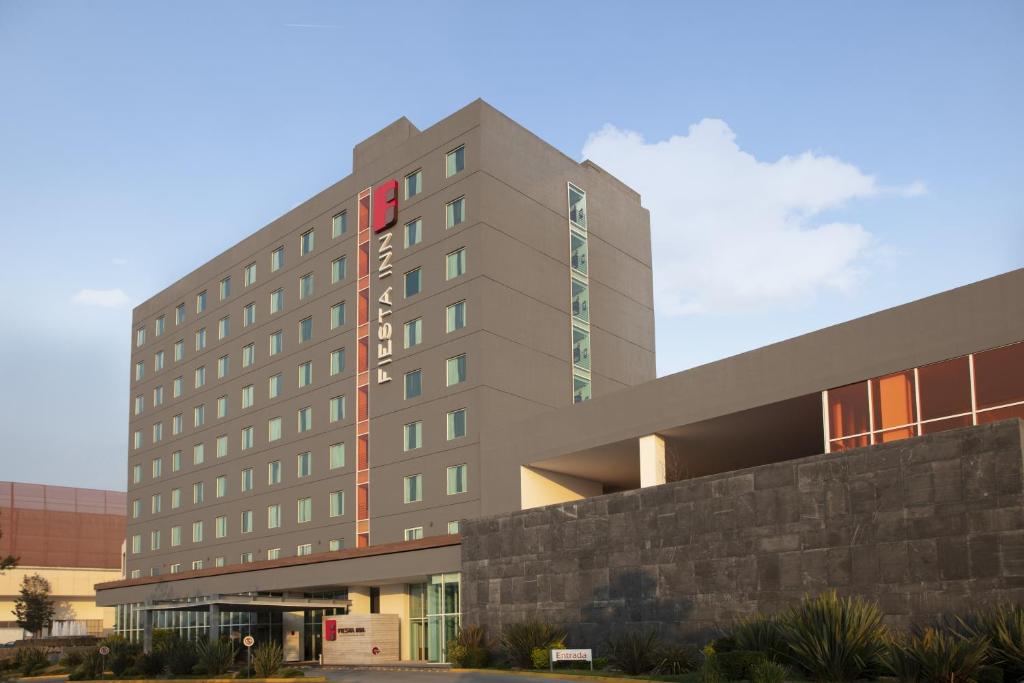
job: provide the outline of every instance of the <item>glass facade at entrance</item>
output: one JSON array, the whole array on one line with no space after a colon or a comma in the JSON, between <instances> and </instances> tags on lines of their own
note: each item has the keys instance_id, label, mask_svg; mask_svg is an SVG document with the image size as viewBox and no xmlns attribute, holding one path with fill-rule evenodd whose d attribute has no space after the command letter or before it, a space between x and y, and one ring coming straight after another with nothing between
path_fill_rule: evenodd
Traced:
<instances>
[{"instance_id":1,"label":"glass facade at entrance","mask_svg":"<svg viewBox=\"0 0 1024 683\"><path fill-rule=\"evenodd\" d=\"M448 639L454 639L458 631L460 622L460 574L453 574L432 575L426 583L409 585L410 613L410 655L412 659L434 662L443 662L447 660L446 653Z\"/></svg>"}]
</instances>

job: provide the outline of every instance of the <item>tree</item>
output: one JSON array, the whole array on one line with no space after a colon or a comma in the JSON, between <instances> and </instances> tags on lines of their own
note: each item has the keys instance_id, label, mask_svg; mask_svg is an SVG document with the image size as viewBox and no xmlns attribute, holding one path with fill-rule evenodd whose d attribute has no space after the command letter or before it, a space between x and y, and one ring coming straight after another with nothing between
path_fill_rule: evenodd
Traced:
<instances>
[{"instance_id":1,"label":"tree","mask_svg":"<svg viewBox=\"0 0 1024 683\"><path fill-rule=\"evenodd\" d=\"M22 580L19 597L15 601L15 608L13 612L20 627L32 633L34 637L39 637L44 629L51 623L55 610L50 594L51 587L48 581L37 573L31 576L26 574Z\"/></svg>"}]
</instances>

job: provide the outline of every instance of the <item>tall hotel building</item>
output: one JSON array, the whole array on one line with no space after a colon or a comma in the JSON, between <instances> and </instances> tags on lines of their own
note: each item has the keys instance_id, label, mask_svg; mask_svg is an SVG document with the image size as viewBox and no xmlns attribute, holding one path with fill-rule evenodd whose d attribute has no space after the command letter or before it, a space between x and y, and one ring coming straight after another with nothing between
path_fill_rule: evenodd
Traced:
<instances>
[{"instance_id":1,"label":"tall hotel building","mask_svg":"<svg viewBox=\"0 0 1024 683\"><path fill-rule=\"evenodd\" d=\"M350 174L137 307L133 313L126 580L120 589L101 591L101 601L119 605L119 629L130 634L149 625L205 629L210 620L228 629L291 634L284 642L292 658L321 655L320 618L324 611L399 614L402 658L439 660L458 619L458 521L482 514L481 481L505 476L480 454L503 426L655 378L654 328L649 220L638 194L590 162L577 163L479 100L422 132L403 117L355 147ZM270 593L288 602L264 610L223 595ZM201 603L199 609L172 609L183 599Z\"/></svg>"},{"instance_id":2,"label":"tall hotel building","mask_svg":"<svg viewBox=\"0 0 1024 683\"><path fill-rule=\"evenodd\" d=\"M680 624L708 627L748 612L763 599L773 608L828 585L884 596L888 619L905 619L985 590L1016 599L1024 572L1024 505L982 487L998 451L1021 447L1020 426L987 424L1024 417L1024 269L655 380L650 231L639 195L590 162L575 163L479 100L423 132L403 118L355 147L351 174L138 307L134 314L128 471L127 577L97 586L97 601L117 608L119 632L147 641L154 627L174 627L199 638L241 633L282 641L289 658L345 662L443 659L462 619L493 628L537 615L565 623L580 642L596 644L609 623ZM845 481L849 461L862 470L902 462L906 475L869 471L870 481ZM794 478L794 468L819 471L822 457L838 463L828 476ZM1007 470L998 485L1024 491L1024 478ZM1007 507L997 515L978 508L995 500Z\"/></svg>"}]
</instances>

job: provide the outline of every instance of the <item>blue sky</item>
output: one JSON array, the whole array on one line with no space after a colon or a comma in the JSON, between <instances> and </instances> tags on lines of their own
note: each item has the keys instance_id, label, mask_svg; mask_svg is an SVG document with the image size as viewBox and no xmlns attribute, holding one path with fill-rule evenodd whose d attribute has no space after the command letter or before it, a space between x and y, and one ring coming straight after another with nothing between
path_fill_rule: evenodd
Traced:
<instances>
[{"instance_id":1,"label":"blue sky","mask_svg":"<svg viewBox=\"0 0 1024 683\"><path fill-rule=\"evenodd\" d=\"M1018 2L700 3L259 2L89 3L0 0L0 232L7 257L0 273L0 479L123 488L127 441L130 305L95 306L81 290L118 291L138 303L350 171L351 146L401 115L424 127L480 96L571 156L588 154L644 192L662 265L657 318L660 375L1024 266L1024 87L1024 5ZM813 259L829 266L800 281L791 276Z\"/></svg>"}]
</instances>

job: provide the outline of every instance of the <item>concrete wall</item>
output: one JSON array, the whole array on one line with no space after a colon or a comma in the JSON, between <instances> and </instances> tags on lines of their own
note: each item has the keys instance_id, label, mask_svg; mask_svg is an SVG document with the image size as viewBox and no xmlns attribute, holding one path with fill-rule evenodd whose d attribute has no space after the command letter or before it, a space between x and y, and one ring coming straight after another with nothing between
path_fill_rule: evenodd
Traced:
<instances>
[{"instance_id":1,"label":"concrete wall","mask_svg":"<svg viewBox=\"0 0 1024 683\"><path fill-rule=\"evenodd\" d=\"M94 585L98 583L121 579L120 569L97 569L19 566L0 575L0 621L15 621L13 611L23 577L38 574L49 582L54 603L56 620L92 622L89 626L95 631L101 622L101 629L109 629L114 627L114 608L96 605Z\"/></svg>"},{"instance_id":2,"label":"concrete wall","mask_svg":"<svg viewBox=\"0 0 1024 683\"><path fill-rule=\"evenodd\" d=\"M1022 477L1022 421L1010 421L956 430L835 455L811 457L505 515L463 522L462 606L465 624L485 624L496 634L504 624L535 617L567 625L574 645L598 647L612 625L659 625L694 639L703 639L718 626L754 612L774 612L809 594L830 588L879 600L889 622L898 626L1001 599L1024 600L1024 481Z\"/></svg>"}]
</instances>

